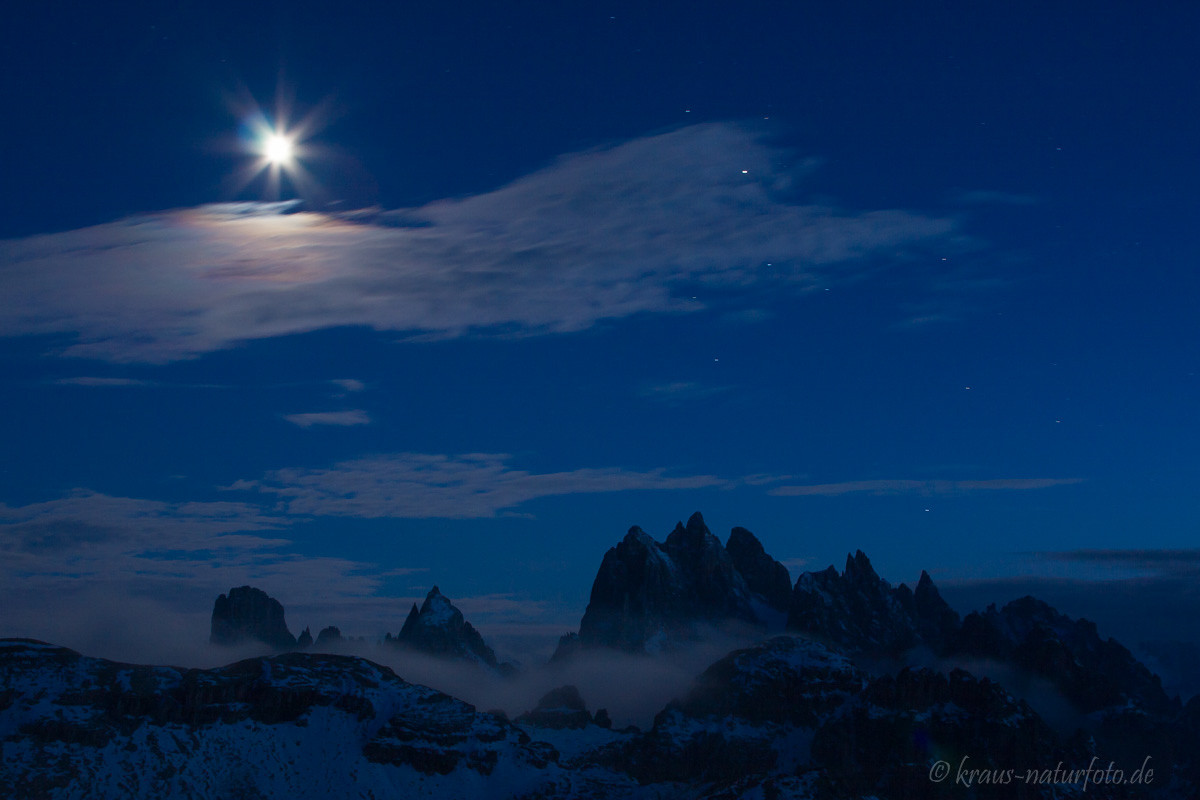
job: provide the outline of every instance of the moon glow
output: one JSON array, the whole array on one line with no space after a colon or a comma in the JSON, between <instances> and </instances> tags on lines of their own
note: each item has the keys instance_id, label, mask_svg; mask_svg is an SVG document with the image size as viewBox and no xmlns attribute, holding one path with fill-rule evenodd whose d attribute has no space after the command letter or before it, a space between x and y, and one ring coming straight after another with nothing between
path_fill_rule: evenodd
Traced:
<instances>
[{"instance_id":1,"label":"moon glow","mask_svg":"<svg viewBox=\"0 0 1200 800\"><path fill-rule=\"evenodd\" d=\"M271 164L282 165L290 163L293 155L293 145L289 138L281 134L273 133L266 138L263 147L263 154Z\"/></svg>"}]
</instances>

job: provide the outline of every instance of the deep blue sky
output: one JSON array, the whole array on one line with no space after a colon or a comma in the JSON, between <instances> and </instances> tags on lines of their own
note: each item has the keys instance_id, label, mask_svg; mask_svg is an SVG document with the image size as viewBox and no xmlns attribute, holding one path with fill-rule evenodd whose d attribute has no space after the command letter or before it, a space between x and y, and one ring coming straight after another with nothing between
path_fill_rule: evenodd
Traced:
<instances>
[{"instance_id":1,"label":"deep blue sky","mask_svg":"<svg viewBox=\"0 0 1200 800\"><path fill-rule=\"evenodd\" d=\"M238 583L258 584L287 604L292 628L332 624L365 636L400 628L407 601L437 582L493 638L536 647L578 623L599 558L634 523L659 537L697 508L720 536L744 524L797 575L864 548L886 579L912 582L924 567L963 604L1039 589L1127 635L1136 625L1089 603L1119 587L1139 614L1189 616L1197 601L1163 592L1196 564L1200 377L1196 216L1200 10L1193 3L1088 5L905 3L599 4L207 3L31 4L11 10L0 35L0 367L0 537L6 595L25 597L2 631L97 650L120 648L130 614L170 619L177 641L203 640L212 597ZM313 119L299 160L311 179L271 194L262 176L245 185L249 97L272 119L285 97L292 120Z\"/></svg>"}]
</instances>

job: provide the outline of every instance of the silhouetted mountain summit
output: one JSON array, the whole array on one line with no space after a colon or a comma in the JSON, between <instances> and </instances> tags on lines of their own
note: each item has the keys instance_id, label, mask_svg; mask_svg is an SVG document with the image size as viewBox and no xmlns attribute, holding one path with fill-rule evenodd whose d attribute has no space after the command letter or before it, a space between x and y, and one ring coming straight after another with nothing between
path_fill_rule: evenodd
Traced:
<instances>
[{"instance_id":1,"label":"silhouetted mountain summit","mask_svg":"<svg viewBox=\"0 0 1200 800\"><path fill-rule=\"evenodd\" d=\"M281 651L296 647L297 641L287 628L283 606L261 590L249 585L230 589L228 594L220 594L214 604L211 620L210 643L228 646L252 642L261 642Z\"/></svg>"},{"instance_id":2,"label":"silhouetted mountain summit","mask_svg":"<svg viewBox=\"0 0 1200 800\"><path fill-rule=\"evenodd\" d=\"M758 539L748 530L742 527L734 527L724 547L735 568L742 576L750 591L759 595L775 610L786 613L789 608L792 584L787 568L767 554Z\"/></svg>"},{"instance_id":3,"label":"silhouetted mountain summit","mask_svg":"<svg viewBox=\"0 0 1200 800\"><path fill-rule=\"evenodd\" d=\"M501 671L511 671L511 665L500 663L491 647L486 644L480 634L464 617L460 610L434 586L429 592L420 608L414 603L398 636L388 640L396 645L413 649L430 655L476 662Z\"/></svg>"},{"instance_id":4,"label":"silhouetted mountain summit","mask_svg":"<svg viewBox=\"0 0 1200 800\"><path fill-rule=\"evenodd\" d=\"M964 619L961 628L949 643L948 653L952 655L981 657L1008 663L1049 680L1082 712L1088 713L1107 708L1132 706L1156 713L1169 713L1178 710L1178 704L1171 701L1163 690L1160 679L1135 658L1129 650L1113 639L1101 639L1094 623L1084 619L1073 620L1031 595L1009 603L999 610L993 604L983 612L973 612Z\"/></svg>"},{"instance_id":5,"label":"silhouetted mountain summit","mask_svg":"<svg viewBox=\"0 0 1200 800\"><path fill-rule=\"evenodd\" d=\"M578 637L565 637L555 658L561 658L575 649L601 646L636 652L650 652L698 637L698 624L741 623L760 626L768 623L763 609L773 607L781 600L779 567L786 585L786 570L767 555L751 532L739 528L730 538L738 561L749 571L749 579L738 567L733 556L708 529L698 511L684 524L679 522L662 544L634 525L623 539L605 554L592 587L589 603L581 622Z\"/></svg>"},{"instance_id":6,"label":"silhouetted mountain summit","mask_svg":"<svg viewBox=\"0 0 1200 800\"><path fill-rule=\"evenodd\" d=\"M921 643L937 652L941 651L947 638L953 635L959 624L958 616L942 599L928 574L923 572L915 594L904 583L895 588L877 575L866 554L859 550L847 557L844 570L840 575L833 566L818 572L806 572L799 576L793 589L786 628L814 636L852 652L876 655L897 655Z\"/></svg>"}]
</instances>

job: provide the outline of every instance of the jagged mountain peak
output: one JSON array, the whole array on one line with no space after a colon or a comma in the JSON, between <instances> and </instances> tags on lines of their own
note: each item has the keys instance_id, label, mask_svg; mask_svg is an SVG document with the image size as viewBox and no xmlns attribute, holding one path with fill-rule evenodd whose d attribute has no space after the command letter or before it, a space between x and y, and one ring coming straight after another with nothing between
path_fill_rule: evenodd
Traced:
<instances>
[{"instance_id":1,"label":"jagged mountain peak","mask_svg":"<svg viewBox=\"0 0 1200 800\"><path fill-rule=\"evenodd\" d=\"M678 523L662 544L635 525L616 546L606 552L592 587L589 604L581 622L578 645L582 647L603 646L639 652L673 645L696 637L696 624L738 620L756 625L762 621L752 605L752 592L721 542L711 532L698 512L689 517L687 524Z\"/></svg>"},{"instance_id":2,"label":"jagged mountain peak","mask_svg":"<svg viewBox=\"0 0 1200 800\"><path fill-rule=\"evenodd\" d=\"M754 556L767 555L764 547L756 535L744 527L736 526L731 529L725 545L726 550L730 552L741 551Z\"/></svg>"},{"instance_id":3,"label":"jagged mountain peak","mask_svg":"<svg viewBox=\"0 0 1200 800\"><path fill-rule=\"evenodd\" d=\"M657 547L657 542L639 526L635 525L630 527L620 544L630 547L648 547L653 546Z\"/></svg>"},{"instance_id":4,"label":"jagged mountain peak","mask_svg":"<svg viewBox=\"0 0 1200 800\"><path fill-rule=\"evenodd\" d=\"M806 572L799 577L792 592L787 623L789 629L808 633L856 652L894 655L919 644L925 644L939 653L946 641L958 631L959 616L942 600L927 573L922 573L916 594L904 583L895 588L878 575L862 549L847 556L845 569L840 573L832 566L820 572Z\"/></svg>"},{"instance_id":5,"label":"jagged mountain peak","mask_svg":"<svg viewBox=\"0 0 1200 800\"><path fill-rule=\"evenodd\" d=\"M409 648L435 656L476 662L506 673L512 670L511 665L500 663L491 647L487 645L480 634L464 617L461 611L435 585L428 593L419 610L414 603L398 636L390 641L398 646Z\"/></svg>"},{"instance_id":6,"label":"jagged mountain peak","mask_svg":"<svg viewBox=\"0 0 1200 800\"><path fill-rule=\"evenodd\" d=\"M414 628L420 615L419 609L415 601L411 607L410 611L401 629L399 636L403 637Z\"/></svg>"},{"instance_id":7,"label":"jagged mountain peak","mask_svg":"<svg viewBox=\"0 0 1200 800\"><path fill-rule=\"evenodd\" d=\"M689 518L685 526L682 522L678 522L675 528L668 536L665 543L666 549L673 553L693 552L716 549L722 549L719 540L711 532L705 523L700 512L695 512Z\"/></svg>"},{"instance_id":8,"label":"jagged mountain peak","mask_svg":"<svg viewBox=\"0 0 1200 800\"><path fill-rule=\"evenodd\" d=\"M421 625L452 626L461 622L463 618L461 611L455 607L447 597L440 592L439 587L435 585L428 593L419 612L417 622Z\"/></svg>"},{"instance_id":9,"label":"jagged mountain peak","mask_svg":"<svg viewBox=\"0 0 1200 800\"><path fill-rule=\"evenodd\" d=\"M870 560L860 548L852 555L847 556L843 577L861 585L873 585L879 583L881 579L872 566Z\"/></svg>"},{"instance_id":10,"label":"jagged mountain peak","mask_svg":"<svg viewBox=\"0 0 1200 800\"><path fill-rule=\"evenodd\" d=\"M1179 705L1165 694L1160 680L1125 647L1111 638L1102 639L1095 624L1085 619L1072 619L1038 598L1026 596L1008 603L998 611L994 603L983 612L973 612L965 618L959 631L949 642L948 649L953 655L967 655L1003 661L1050 680L1078 710L1087 713L1132 706L1158 713L1170 713Z\"/></svg>"},{"instance_id":11,"label":"jagged mountain peak","mask_svg":"<svg viewBox=\"0 0 1200 800\"><path fill-rule=\"evenodd\" d=\"M297 649L305 649L311 646L314 641L310 628L307 625L297 639Z\"/></svg>"},{"instance_id":12,"label":"jagged mountain peak","mask_svg":"<svg viewBox=\"0 0 1200 800\"><path fill-rule=\"evenodd\" d=\"M745 580L750 591L762 596L770 607L782 613L786 613L791 595L792 585L788 571L782 564L771 557L755 535L744 527L733 527L724 547L737 570Z\"/></svg>"}]
</instances>

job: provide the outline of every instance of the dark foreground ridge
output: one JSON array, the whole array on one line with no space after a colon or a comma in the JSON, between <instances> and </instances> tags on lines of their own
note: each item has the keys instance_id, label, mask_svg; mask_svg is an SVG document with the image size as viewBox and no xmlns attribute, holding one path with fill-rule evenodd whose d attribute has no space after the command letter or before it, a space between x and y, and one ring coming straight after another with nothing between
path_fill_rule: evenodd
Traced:
<instances>
[{"instance_id":1,"label":"dark foreground ridge","mask_svg":"<svg viewBox=\"0 0 1200 800\"><path fill-rule=\"evenodd\" d=\"M1128 764L1128 775L1148 756L1156 767L1151 785L1108 787L1096 797L1194 799L1198 783L1199 702L1164 717L1113 709L1097 717L1092 732L1059 733L999 684L961 670L906 669L873 676L840 651L807 637L785 634L728 654L699 675L691 690L659 712L649 730L613 730L603 709L591 716L577 688L561 686L512 722L501 712L487 712L432 689L406 682L390 670L359 657L291 652L204 670L119 664L32 640L0 640L0 796L18 798L270 798L302 800L333 797L503 797L550 800L584 797L677 800L708 798L1009 798L1085 797L1056 786L979 786L971 793L929 781L930 769L940 761L968 756L979 770L1051 768L1060 763L1085 767L1094 759Z\"/></svg>"}]
</instances>

